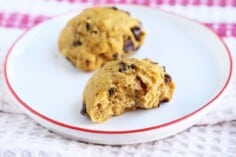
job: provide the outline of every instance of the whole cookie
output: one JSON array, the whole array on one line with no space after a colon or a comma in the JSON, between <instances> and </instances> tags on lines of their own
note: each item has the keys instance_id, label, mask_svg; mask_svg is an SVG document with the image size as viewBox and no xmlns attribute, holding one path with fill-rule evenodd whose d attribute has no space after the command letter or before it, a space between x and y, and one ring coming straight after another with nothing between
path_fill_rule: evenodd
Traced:
<instances>
[{"instance_id":1,"label":"whole cookie","mask_svg":"<svg viewBox=\"0 0 236 157\"><path fill-rule=\"evenodd\" d=\"M138 50L144 41L145 33L142 29L141 23L136 19L131 17L128 12L123 11L118 9L114 7L97 7L93 8L89 8L85 10L80 14L70 20L62 31L60 35L58 43L61 53L78 68L84 71L91 71L99 68L108 61L126 57Z\"/></svg>"},{"instance_id":2,"label":"whole cookie","mask_svg":"<svg viewBox=\"0 0 236 157\"><path fill-rule=\"evenodd\" d=\"M153 108L158 107L161 102L168 102L172 97L175 87L175 85L170 75L166 73L165 68L152 61L148 59L141 60L133 58L129 59L121 59L116 61L112 61L106 64L91 77L86 86L84 91L83 98L83 107L82 112L86 113L90 118L94 122L102 122L106 120L112 116L119 115L127 111L132 110L139 108L149 109Z\"/></svg>"}]
</instances>

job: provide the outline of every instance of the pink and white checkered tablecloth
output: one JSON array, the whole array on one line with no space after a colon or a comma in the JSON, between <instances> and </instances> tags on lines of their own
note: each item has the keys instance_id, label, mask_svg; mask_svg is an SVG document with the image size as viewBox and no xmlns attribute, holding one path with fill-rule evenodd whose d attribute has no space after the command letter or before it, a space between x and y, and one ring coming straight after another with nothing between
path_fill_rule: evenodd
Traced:
<instances>
[{"instance_id":1,"label":"pink and white checkered tablecloth","mask_svg":"<svg viewBox=\"0 0 236 157\"><path fill-rule=\"evenodd\" d=\"M165 139L142 144L118 146L106 146L90 144L72 140L66 138L51 132L37 124L17 107L7 91L3 78L3 72L0 68L0 157L13 157L17 156L28 157L38 156L42 157L55 156L59 157L64 156L110 156L128 156L132 157L167 156L179 156L234 157L236 156L236 78L234 73L232 83L221 103L214 110L209 113L198 123L189 129L183 132ZM96 4L121 4L132 4L143 5L166 10L172 12L197 20L213 30L225 41L232 53L234 62L236 62L236 0L0 0L0 64L2 65L4 57L8 49L15 39L28 28L53 16L73 10Z\"/></svg>"}]
</instances>

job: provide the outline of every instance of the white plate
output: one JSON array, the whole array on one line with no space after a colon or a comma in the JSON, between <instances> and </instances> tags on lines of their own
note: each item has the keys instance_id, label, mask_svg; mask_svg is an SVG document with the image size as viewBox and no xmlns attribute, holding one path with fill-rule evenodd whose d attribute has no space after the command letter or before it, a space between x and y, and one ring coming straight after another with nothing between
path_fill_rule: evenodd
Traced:
<instances>
[{"instance_id":1,"label":"white plate","mask_svg":"<svg viewBox=\"0 0 236 157\"><path fill-rule=\"evenodd\" d=\"M144 142L162 138L172 135L185 129L191 126L213 107L218 107L214 105L222 96L231 79L232 71L232 59L229 51L223 42L211 31L205 27L191 20L158 10L139 6L130 6L124 5L118 7L130 12L133 17L138 17L142 22L147 33L147 37L143 46L133 57L142 58L151 58L166 67L176 84L176 90L173 99L168 103L162 104L160 108L149 110L142 110L126 113L120 116L114 117L101 124L94 124L88 118L81 115L80 111L82 104L82 93L85 85L92 73L88 73L82 72L76 69L59 53L57 46L57 41L59 33L69 19L81 11L71 13L48 20L34 27L21 36L11 48L5 60L5 79L12 94L26 113L42 125L56 132L84 141L105 144L128 144Z\"/></svg>"}]
</instances>

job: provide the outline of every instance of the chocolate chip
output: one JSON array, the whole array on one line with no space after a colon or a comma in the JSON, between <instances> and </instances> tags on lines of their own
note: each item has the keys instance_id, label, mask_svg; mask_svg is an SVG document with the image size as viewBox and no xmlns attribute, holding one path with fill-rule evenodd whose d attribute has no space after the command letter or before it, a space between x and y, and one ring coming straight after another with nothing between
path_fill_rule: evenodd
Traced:
<instances>
[{"instance_id":1,"label":"chocolate chip","mask_svg":"<svg viewBox=\"0 0 236 157\"><path fill-rule=\"evenodd\" d=\"M124 72L129 69L126 67L122 67L124 68L119 68L118 72L119 71L120 72Z\"/></svg>"},{"instance_id":2,"label":"chocolate chip","mask_svg":"<svg viewBox=\"0 0 236 157\"><path fill-rule=\"evenodd\" d=\"M76 39L73 43L73 46L81 46L82 45L81 41L77 40Z\"/></svg>"},{"instance_id":3,"label":"chocolate chip","mask_svg":"<svg viewBox=\"0 0 236 157\"><path fill-rule=\"evenodd\" d=\"M143 81L143 79L142 81L140 77L139 81L140 79L140 84L143 90L146 91L147 87L147 86Z\"/></svg>"},{"instance_id":4,"label":"chocolate chip","mask_svg":"<svg viewBox=\"0 0 236 157\"><path fill-rule=\"evenodd\" d=\"M130 38L126 39L124 42L123 49L125 53L127 53L131 52L135 50L134 44Z\"/></svg>"},{"instance_id":5,"label":"chocolate chip","mask_svg":"<svg viewBox=\"0 0 236 157\"><path fill-rule=\"evenodd\" d=\"M112 9L116 11L120 11L119 10L129 15L131 14L127 11L121 10L114 6L108 8Z\"/></svg>"},{"instance_id":6,"label":"chocolate chip","mask_svg":"<svg viewBox=\"0 0 236 157\"><path fill-rule=\"evenodd\" d=\"M119 72L123 72L129 69L128 68L128 67L126 63L124 62L120 62L119 65L120 63L120 68L118 70Z\"/></svg>"},{"instance_id":7,"label":"chocolate chip","mask_svg":"<svg viewBox=\"0 0 236 157\"><path fill-rule=\"evenodd\" d=\"M119 57L119 55L120 54L117 53L113 54L113 58L116 59L120 58Z\"/></svg>"},{"instance_id":8,"label":"chocolate chip","mask_svg":"<svg viewBox=\"0 0 236 157\"><path fill-rule=\"evenodd\" d=\"M99 111L102 107L102 105L103 104L99 103L96 105L97 107Z\"/></svg>"},{"instance_id":9,"label":"chocolate chip","mask_svg":"<svg viewBox=\"0 0 236 157\"><path fill-rule=\"evenodd\" d=\"M140 41L141 37L143 33L140 27L139 26L135 26L131 28L131 30L136 40L136 41Z\"/></svg>"},{"instance_id":10,"label":"chocolate chip","mask_svg":"<svg viewBox=\"0 0 236 157\"><path fill-rule=\"evenodd\" d=\"M170 83L172 79L170 75L168 74L164 74L164 79L165 83Z\"/></svg>"},{"instance_id":11,"label":"chocolate chip","mask_svg":"<svg viewBox=\"0 0 236 157\"><path fill-rule=\"evenodd\" d=\"M113 87L111 87L108 91L109 95L115 94L114 93L116 89Z\"/></svg>"},{"instance_id":12,"label":"chocolate chip","mask_svg":"<svg viewBox=\"0 0 236 157\"><path fill-rule=\"evenodd\" d=\"M134 64L127 65L127 63L123 62L121 62L119 63L120 67L118 70L120 72L125 72L127 70L131 69L135 69L136 67L136 65Z\"/></svg>"},{"instance_id":13,"label":"chocolate chip","mask_svg":"<svg viewBox=\"0 0 236 157\"><path fill-rule=\"evenodd\" d=\"M110 8L110 9L117 10L118 10L118 8L114 6L113 6L111 7Z\"/></svg>"},{"instance_id":14,"label":"chocolate chip","mask_svg":"<svg viewBox=\"0 0 236 157\"><path fill-rule=\"evenodd\" d=\"M169 99L166 98L162 100L161 99L160 103L169 102Z\"/></svg>"},{"instance_id":15,"label":"chocolate chip","mask_svg":"<svg viewBox=\"0 0 236 157\"><path fill-rule=\"evenodd\" d=\"M100 57L104 59L106 58L106 55L103 53L99 54L99 58Z\"/></svg>"},{"instance_id":16,"label":"chocolate chip","mask_svg":"<svg viewBox=\"0 0 236 157\"><path fill-rule=\"evenodd\" d=\"M131 63L130 68L135 69L136 67L136 65L135 64L132 64Z\"/></svg>"},{"instance_id":17,"label":"chocolate chip","mask_svg":"<svg viewBox=\"0 0 236 157\"><path fill-rule=\"evenodd\" d=\"M86 115L86 105L87 104L83 103L80 113L83 115Z\"/></svg>"},{"instance_id":18,"label":"chocolate chip","mask_svg":"<svg viewBox=\"0 0 236 157\"><path fill-rule=\"evenodd\" d=\"M89 30L90 30L91 27L89 23L87 21L86 25L86 29Z\"/></svg>"},{"instance_id":19,"label":"chocolate chip","mask_svg":"<svg viewBox=\"0 0 236 157\"><path fill-rule=\"evenodd\" d=\"M139 97L146 95L147 91L147 86L143 80L138 76L137 75L136 80L142 89L136 90L136 96Z\"/></svg>"},{"instance_id":20,"label":"chocolate chip","mask_svg":"<svg viewBox=\"0 0 236 157\"><path fill-rule=\"evenodd\" d=\"M86 60L85 62L87 67L88 66L89 66L90 63L89 60Z\"/></svg>"},{"instance_id":21,"label":"chocolate chip","mask_svg":"<svg viewBox=\"0 0 236 157\"><path fill-rule=\"evenodd\" d=\"M121 61L121 62L118 63L122 66L126 66L127 64L126 63Z\"/></svg>"},{"instance_id":22,"label":"chocolate chip","mask_svg":"<svg viewBox=\"0 0 236 157\"><path fill-rule=\"evenodd\" d=\"M96 30L91 31L92 34L98 34L98 31Z\"/></svg>"},{"instance_id":23,"label":"chocolate chip","mask_svg":"<svg viewBox=\"0 0 236 157\"><path fill-rule=\"evenodd\" d=\"M162 101L161 99L157 106L158 107L160 107L161 104L167 102L169 102L169 99L168 98L164 98Z\"/></svg>"}]
</instances>

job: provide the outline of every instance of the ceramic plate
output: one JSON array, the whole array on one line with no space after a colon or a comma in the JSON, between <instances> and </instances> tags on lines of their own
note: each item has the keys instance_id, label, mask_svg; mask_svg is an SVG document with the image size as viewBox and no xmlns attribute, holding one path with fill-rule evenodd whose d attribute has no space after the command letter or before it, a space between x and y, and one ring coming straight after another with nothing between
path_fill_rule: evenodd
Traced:
<instances>
[{"instance_id":1,"label":"ceramic plate","mask_svg":"<svg viewBox=\"0 0 236 157\"><path fill-rule=\"evenodd\" d=\"M5 60L5 79L10 91L19 104L27 114L39 123L51 130L64 135L83 141L104 144L128 144L139 143L163 138L179 132L191 126L212 108L217 107L216 103L220 100L228 85L232 74L232 59L229 51L223 42L211 31L207 28L191 20L159 10L138 6L132 6L122 5L117 7L130 12L132 16L140 19L147 34L145 42L139 51L131 57L142 58L150 58L165 66L176 84L176 89L172 100L168 103L163 103L160 108L149 110L140 110L126 113L120 116L113 117L105 122L100 124L95 124L79 113L82 105L82 94L86 83L93 73L86 73L76 69L60 54L57 45L58 36L60 32L70 18L81 12L81 10L61 16L50 19L32 28L22 35L15 43L10 50Z\"/></svg>"}]
</instances>

